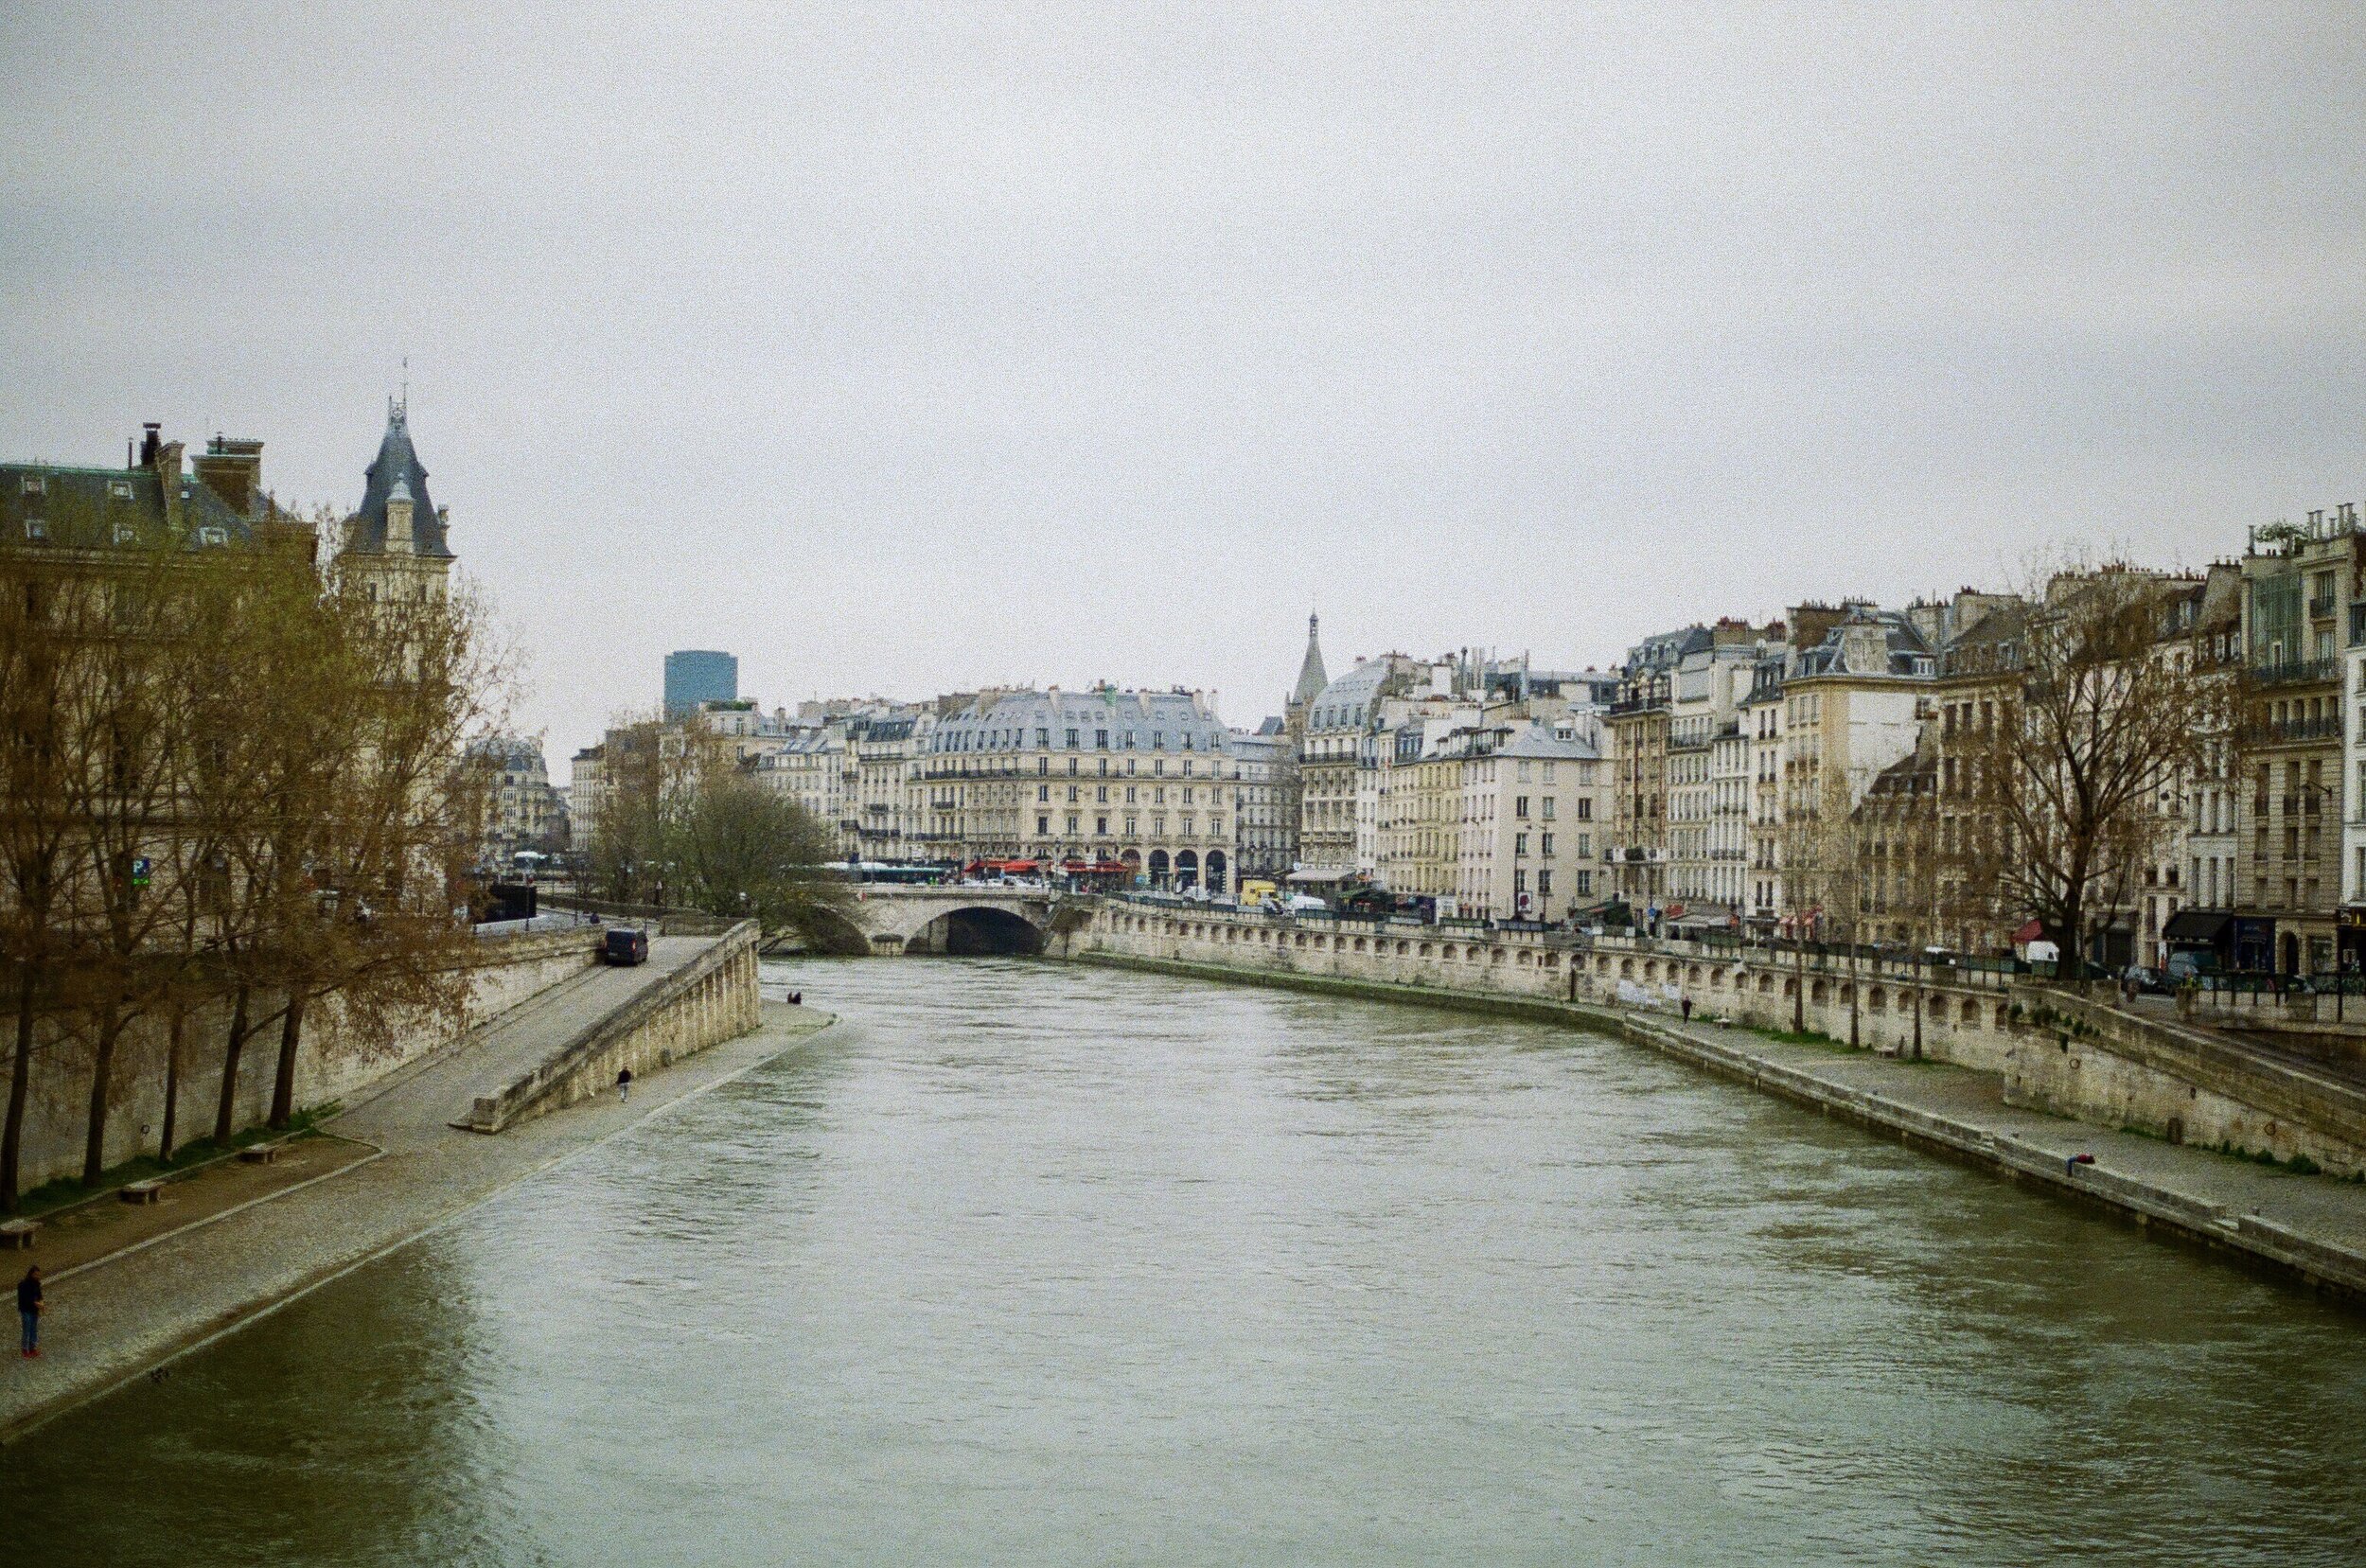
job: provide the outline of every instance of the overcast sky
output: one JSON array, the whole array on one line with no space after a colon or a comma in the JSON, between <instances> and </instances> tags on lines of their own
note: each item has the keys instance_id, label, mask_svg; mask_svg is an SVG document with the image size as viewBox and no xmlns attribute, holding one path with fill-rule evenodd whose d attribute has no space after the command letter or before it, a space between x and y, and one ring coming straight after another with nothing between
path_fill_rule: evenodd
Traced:
<instances>
[{"instance_id":1,"label":"overcast sky","mask_svg":"<svg viewBox=\"0 0 2366 1568\"><path fill-rule=\"evenodd\" d=\"M2356 4L2098 7L1016 7L150 5L0 7L0 456L113 463L144 418L193 443L215 430L266 439L266 479L283 500L355 505L406 355L414 432L457 552L532 656L523 729L547 731L555 774L615 708L654 701L667 648L726 647L767 706L821 694L927 695L992 681L1213 687L1235 724L1278 710L1316 606L1334 673L1361 653L1477 644L1580 667L1664 626L1852 592L1890 601L2007 577L2036 548L2094 541L2188 564L2240 551L2246 527L2366 492L2366 33Z\"/></svg>"}]
</instances>

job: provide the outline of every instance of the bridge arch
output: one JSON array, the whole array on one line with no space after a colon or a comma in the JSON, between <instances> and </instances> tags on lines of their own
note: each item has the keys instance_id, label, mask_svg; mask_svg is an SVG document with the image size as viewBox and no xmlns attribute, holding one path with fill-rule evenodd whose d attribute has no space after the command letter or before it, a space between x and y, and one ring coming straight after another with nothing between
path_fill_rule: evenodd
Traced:
<instances>
[{"instance_id":1,"label":"bridge arch","mask_svg":"<svg viewBox=\"0 0 2366 1568\"><path fill-rule=\"evenodd\" d=\"M908 954L941 954L950 956L1012 956L1039 954L1045 946L1045 931L1022 914L989 904L961 906L937 913L904 941L901 950Z\"/></svg>"}]
</instances>

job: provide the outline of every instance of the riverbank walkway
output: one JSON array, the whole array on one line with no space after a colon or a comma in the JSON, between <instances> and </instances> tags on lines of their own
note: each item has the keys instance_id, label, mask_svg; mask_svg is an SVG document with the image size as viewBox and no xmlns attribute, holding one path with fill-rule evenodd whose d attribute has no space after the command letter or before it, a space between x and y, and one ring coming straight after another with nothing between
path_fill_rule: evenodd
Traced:
<instances>
[{"instance_id":1,"label":"riverbank walkway","mask_svg":"<svg viewBox=\"0 0 2366 1568\"><path fill-rule=\"evenodd\" d=\"M2189 1147L2004 1104L1999 1076L1954 1066L1885 1057L1835 1043L1802 1042L1656 1010L1589 1005L1096 953L1080 960L1133 969L1473 1011L1497 1012L1615 1033L1720 1074L2028 1184L2052 1190L2366 1306L2366 1184L2318 1174L2304 1175L2211 1150Z\"/></svg>"},{"instance_id":2,"label":"riverbank walkway","mask_svg":"<svg viewBox=\"0 0 2366 1568\"><path fill-rule=\"evenodd\" d=\"M704 949L709 939L659 939L645 967L592 970L535 997L454 1048L407 1069L327 1125L332 1137L365 1147L362 1158L261 1201L51 1276L41 1360L9 1358L0 1374L0 1445L14 1440L38 1424L241 1326L301 1293L414 1239L503 1189L764 1063L834 1021L830 1013L768 1001L760 1028L636 1080L628 1103L609 1096L486 1136L450 1126L490 1084L504 1084Z\"/></svg>"}]
</instances>

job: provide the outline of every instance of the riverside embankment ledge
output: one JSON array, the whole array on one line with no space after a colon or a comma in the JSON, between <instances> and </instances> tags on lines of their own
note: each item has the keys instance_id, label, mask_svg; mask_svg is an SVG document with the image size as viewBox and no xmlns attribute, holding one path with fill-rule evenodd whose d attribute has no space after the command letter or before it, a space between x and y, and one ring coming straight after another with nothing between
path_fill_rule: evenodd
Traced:
<instances>
[{"instance_id":1,"label":"riverside embankment ledge","mask_svg":"<svg viewBox=\"0 0 2366 1568\"><path fill-rule=\"evenodd\" d=\"M1495 1011L1612 1032L1722 1075L2286 1276L2354 1302L2366 1303L2366 1185L2268 1166L2195 1144L2350 1154L2338 1095L2312 1126L2240 1101L2240 1082L2220 1071L2210 1086L2179 1078L2176 1060L2133 1060L2096 1028L1999 987L1901 986L1890 977L1787 974L1685 944L1548 946L1539 934L1357 926L1114 904L1068 944L1068 956L1212 980L1281 986L1421 1005ZM1853 1002L1863 1050L1812 1038L1774 1038L1804 1012L1810 1032L1845 1035ZM2144 1121L2164 1111L2183 1120L2181 1143ZM1920 1061L1903 1005L1945 1015L1922 1020ZM2294 1085L2278 1080L2279 1103L2293 1104ZM1777 978L1808 987L1804 996L1774 984ZM1871 980L1884 993L1875 1014Z\"/></svg>"}]
</instances>

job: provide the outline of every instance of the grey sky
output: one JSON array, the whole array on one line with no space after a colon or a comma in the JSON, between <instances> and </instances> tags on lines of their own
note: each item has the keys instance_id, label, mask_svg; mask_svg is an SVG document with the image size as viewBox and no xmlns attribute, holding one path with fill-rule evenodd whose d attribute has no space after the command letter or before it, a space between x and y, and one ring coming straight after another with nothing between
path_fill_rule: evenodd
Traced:
<instances>
[{"instance_id":1,"label":"grey sky","mask_svg":"<svg viewBox=\"0 0 2366 1568\"><path fill-rule=\"evenodd\" d=\"M1334 672L1357 653L1482 643L1554 664L1601 662L1660 625L1854 591L1886 600L2001 578L2040 544L2096 540L2190 563L2240 550L2244 525L2358 496L2366 398L2366 33L2357 7L1548 7L708 8L172 7L116 2L0 10L0 454L111 462L140 420L261 436L280 497L352 506L406 353L415 434L460 553L534 656L526 729L548 728L555 767L619 705L652 701L668 647L729 647L766 703L861 690L914 696L996 679L1213 686L1234 723L1277 709L1316 604Z\"/></svg>"}]
</instances>

